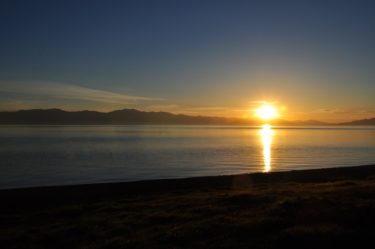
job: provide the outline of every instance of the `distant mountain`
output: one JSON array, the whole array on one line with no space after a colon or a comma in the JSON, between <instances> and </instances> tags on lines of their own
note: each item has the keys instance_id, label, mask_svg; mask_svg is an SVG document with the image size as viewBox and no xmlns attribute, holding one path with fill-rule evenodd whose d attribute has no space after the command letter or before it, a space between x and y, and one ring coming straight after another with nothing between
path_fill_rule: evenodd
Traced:
<instances>
[{"instance_id":1,"label":"distant mountain","mask_svg":"<svg viewBox=\"0 0 375 249\"><path fill-rule=\"evenodd\" d=\"M66 111L58 109L32 109L30 110L22 110L11 112L0 112L0 124L179 124L212 125L260 125L264 123L257 120L253 120L237 118L214 117L200 116L192 116L180 114L174 114L166 112L147 112L134 109L124 109L105 113L96 111ZM300 121L289 121L280 119L272 121L272 125L333 125L331 124L314 120ZM375 118L371 119L367 119L337 124L340 125L375 125Z\"/></svg>"},{"instance_id":2,"label":"distant mountain","mask_svg":"<svg viewBox=\"0 0 375 249\"><path fill-rule=\"evenodd\" d=\"M365 119L359 120L348 122L341 123L338 125L375 125L375 118L371 118L369 119Z\"/></svg>"},{"instance_id":3,"label":"distant mountain","mask_svg":"<svg viewBox=\"0 0 375 249\"><path fill-rule=\"evenodd\" d=\"M71 112L58 109L33 109L31 110L23 110L12 112L0 112L0 124L202 124L239 125L249 124L249 120L234 118L213 117L195 116L191 116L179 114L174 114L166 112L146 112L133 109L128 109L118 110L106 113L94 111L77 111Z\"/></svg>"}]
</instances>

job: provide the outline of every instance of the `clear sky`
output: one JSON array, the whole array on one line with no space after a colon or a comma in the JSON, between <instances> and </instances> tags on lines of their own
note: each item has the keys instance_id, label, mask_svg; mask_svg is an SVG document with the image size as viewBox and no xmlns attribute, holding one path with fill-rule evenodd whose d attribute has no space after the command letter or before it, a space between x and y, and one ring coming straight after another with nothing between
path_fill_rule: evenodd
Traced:
<instances>
[{"instance_id":1,"label":"clear sky","mask_svg":"<svg viewBox=\"0 0 375 249\"><path fill-rule=\"evenodd\" d=\"M0 110L10 110L36 108L60 108L68 110L80 110L85 109L107 111L116 109L131 108L192 114L239 117L252 116L251 110L262 101L269 101L282 108L285 119L318 119L326 121L342 121L375 116L375 1L317 1L270 1L220 0L128 1L94 0L78 1L1 0L0 8Z\"/></svg>"}]
</instances>

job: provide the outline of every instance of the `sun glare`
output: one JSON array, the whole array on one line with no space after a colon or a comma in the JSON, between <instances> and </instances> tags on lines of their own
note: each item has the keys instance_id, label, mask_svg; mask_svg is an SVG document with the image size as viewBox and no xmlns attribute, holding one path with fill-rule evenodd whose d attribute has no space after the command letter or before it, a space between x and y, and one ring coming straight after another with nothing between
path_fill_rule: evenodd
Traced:
<instances>
[{"instance_id":1,"label":"sun glare","mask_svg":"<svg viewBox=\"0 0 375 249\"><path fill-rule=\"evenodd\" d=\"M271 170L271 153L272 137L274 133L274 131L272 130L270 125L263 125L261 130L260 131L261 138L262 140L263 148L264 168L263 172L270 172Z\"/></svg>"},{"instance_id":2,"label":"sun glare","mask_svg":"<svg viewBox=\"0 0 375 249\"><path fill-rule=\"evenodd\" d=\"M257 117L263 120L270 120L276 118L278 115L278 109L273 106L269 104L265 104L257 108L255 112Z\"/></svg>"}]
</instances>

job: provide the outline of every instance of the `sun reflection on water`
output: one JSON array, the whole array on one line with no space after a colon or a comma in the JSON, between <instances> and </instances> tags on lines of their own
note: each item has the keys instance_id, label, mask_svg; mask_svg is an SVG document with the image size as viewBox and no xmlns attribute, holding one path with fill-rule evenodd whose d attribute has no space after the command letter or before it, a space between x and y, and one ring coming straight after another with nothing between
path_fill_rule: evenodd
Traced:
<instances>
[{"instance_id":1,"label":"sun reflection on water","mask_svg":"<svg viewBox=\"0 0 375 249\"><path fill-rule=\"evenodd\" d=\"M263 146L263 152L264 164L264 168L263 172L267 172L271 171L271 153L272 137L274 133L275 132L271 129L271 125L265 124L267 125L263 125L262 128L259 133L260 134Z\"/></svg>"}]
</instances>

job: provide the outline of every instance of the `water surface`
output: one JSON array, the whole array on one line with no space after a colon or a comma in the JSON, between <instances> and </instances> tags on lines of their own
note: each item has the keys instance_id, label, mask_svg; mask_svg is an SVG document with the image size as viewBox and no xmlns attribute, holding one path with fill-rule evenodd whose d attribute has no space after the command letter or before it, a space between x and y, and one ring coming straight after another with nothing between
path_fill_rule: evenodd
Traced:
<instances>
[{"instance_id":1,"label":"water surface","mask_svg":"<svg viewBox=\"0 0 375 249\"><path fill-rule=\"evenodd\" d=\"M375 127L282 127L208 126L195 126L105 125L103 126L0 126L0 188L8 188L34 186L78 184L86 183L128 181L151 179L230 174L253 172L281 171L299 169L375 164Z\"/></svg>"}]
</instances>

